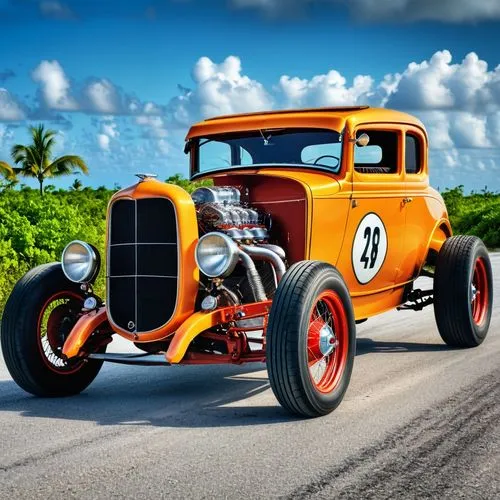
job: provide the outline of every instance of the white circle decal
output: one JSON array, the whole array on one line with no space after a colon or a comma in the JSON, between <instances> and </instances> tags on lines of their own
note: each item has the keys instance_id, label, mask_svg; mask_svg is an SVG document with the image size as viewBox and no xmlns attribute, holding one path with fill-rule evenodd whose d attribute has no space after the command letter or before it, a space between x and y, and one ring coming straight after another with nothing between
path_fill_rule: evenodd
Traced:
<instances>
[{"instance_id":1,"label":"white circle decal","mask_svg":"<svg viewBox=\"0 0 500 500\"><path fill-rule=\"evenodd\" d=\"M374 213L368 213L361 221L356 231L353 244L352 253L352 262L354 271L357 279L361 284L365 284L371 281L379 271L385 259L387 251L387 234L383 223L379 216Z\"/></svg>"}]
</instances>

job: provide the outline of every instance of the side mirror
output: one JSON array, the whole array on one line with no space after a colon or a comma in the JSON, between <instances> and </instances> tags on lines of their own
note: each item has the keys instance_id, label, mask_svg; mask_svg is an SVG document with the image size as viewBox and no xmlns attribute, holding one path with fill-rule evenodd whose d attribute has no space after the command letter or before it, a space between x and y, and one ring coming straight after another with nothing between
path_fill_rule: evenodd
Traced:
<instances>
[{"instance_id":1,"label":"side mirror","mask_svg":"<svg viewBox=\"0 0 500 500\"><path fill-rule=\"evenodd\" d=\"M370 140L370 139L368 135L369 134L363 133L356 139L355 144L360 147L364 147L368 145Z\"/></svg>"}]
</instances>

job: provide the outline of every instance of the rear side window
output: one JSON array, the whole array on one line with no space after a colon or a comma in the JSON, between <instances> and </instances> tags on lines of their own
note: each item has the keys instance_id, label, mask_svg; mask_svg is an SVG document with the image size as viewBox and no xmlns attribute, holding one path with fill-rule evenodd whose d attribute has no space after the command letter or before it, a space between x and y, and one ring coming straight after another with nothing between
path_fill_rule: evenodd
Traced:
<instances>
[{"instance_id":1,"label":"rear side window","mask_svg":"<svg viewBox=\"0 0 500 500\"><path fill-rule=\"evenodd\" d=\"M405 143L405 168L407 173L414 174L419 173L421 169L421 153L420 140L415 136L407 133Z\"/></svg>"},{"instance_id":2,"label":"rear side window","mask_svg":"<svg viewBox=\"0 0 500 500\"><path fill-rule=\"evenodd\" d=\"M368 134L370 140L368 145L364 147L355 146L354 157L354 164L356 172L365 173L374 173L389 174L398 172L398 133L392 131L360 130L356 133L358 137L364 133Z\"/></svg>"}]
</instances>

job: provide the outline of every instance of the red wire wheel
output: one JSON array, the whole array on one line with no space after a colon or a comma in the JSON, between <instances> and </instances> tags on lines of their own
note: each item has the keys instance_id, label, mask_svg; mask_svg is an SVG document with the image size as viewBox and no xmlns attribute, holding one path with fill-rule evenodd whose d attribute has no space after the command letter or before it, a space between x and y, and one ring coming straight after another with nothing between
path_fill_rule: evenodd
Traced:
<instances>
[{"instance_id":1,"label":"red wire wheel","mask_svg":"<svg viewBox=\"0 0 500 500\"><path fill-rule=\"evenodd\" d=\"M37 396L48 397L67 396L80 393L94 380L102 365L102 360L84 359L73 362L63 359L62 348L80 315L84 299L79 285L71 282L66 278L59 263L41 265L29 271L15 286L6 304L2 318L0 342L5 363L14 381L24 390ZM96 348L96 352L105 352L106 345Z\"/></svg>"},{"instance_id":2,"label":"red wire wheel","mask_svg":"<svg viewBox=\"0 0 500 500\"><path fill-rule=\"evenodd\" d=\"M57 293L48 299L40 311L38 319L37 330L37 338L38 344L42 358L48 368L57 372L72 373L78 370L82 362L76 364L68 365L61 355L64 343L76 322L82 306L82 298L76 294L69 291L65 291Z\"/></svg>"},{"instance_id":3,"label":"red wire wheel","mask_svg":"<svg viewBox=\"0 0 500 500\"><path fill-rule=\"evenodd\" d=\"M480 257L476 259L473 274L471 286L471 303L473 320L477 326L482 325L485 320L488 311L489 303L488 277L486 264L484 258Z\"/></svg>"},{"instance_id":4,"label":"red wire wheel","mask_svg":"<svg viewBox=\"0 0 500 500\"><path fill-rule=\"evenodd\" d=\"M454 347L468 348L479 346L485 339L488 333L492 314L493 286L492 268L488 252L484 244L479 238L472 236L459 235L448 238L440 250L436 263L434 278L434 313L439 333L447 345Z\"/></svg>"},{"instance_id":5,"label":"red wire wheel","mask_svg":"<svg viewBox=\"0 0 500 500\"><path fill-rule=\"evenodd\" d=\"M339 295L331 290L326 290L320 294L312 308L307 340L308 363L311 380L317 390L323 393L330 393L336 386L345 367L348 350L348 327L347 318Z\"/></svg>"},{"instance_id":6,"label":"red wire wheel","mask_svg":"<svg viewBox=\"0 0 500 500\"><path fill-rule=\"evenodd\" d=\"M316 417L328 414L340 404L348 387L353 367L356 342L356 332L353 307L348 289L339 271L327 263L316 261L303 261L292 265L278 285L273 301L266 332L266 360L271 388L281 405L291 413L304 417Z\"/></svg>"}]
</instances>

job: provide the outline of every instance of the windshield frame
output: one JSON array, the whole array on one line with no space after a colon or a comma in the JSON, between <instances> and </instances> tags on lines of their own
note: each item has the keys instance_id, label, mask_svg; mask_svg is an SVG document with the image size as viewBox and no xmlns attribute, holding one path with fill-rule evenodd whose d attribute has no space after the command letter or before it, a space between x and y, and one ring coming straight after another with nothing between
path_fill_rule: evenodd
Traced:
<instances>
[{"instance_id":1,"label":"windshield frame","mask_svg":"<svg viewBox=\"0 0 500 500\"><path fill-rule=\"evenodd\" d=\"M343 165L343 159L345 143L345 130L339 131L334 129L319 127L271 127L273 128L251 129L243 131L202 135L190 138L187 142L185 148L185 153L190 155L190 179L193 180L202 177L207 177L221 173L242 170L253 170L257 171L266 168L276 168L308 170L316 170L324 172L336 177L340 176L344 170ZM240 137L244 137L247 135L256 135L277 130L288 130L292 133L316 131L322 133L329 132L338 134L340 147L339 156L339 164L335 167L331 167L323 165L316 165L309 163L290 163L286 162L275 163L271 162L246 165L235 165L199 172L199 157L200 141L203 141L202 145L212 138L221 138L225 137L228 139Z\"/></svg>"}]
</instances>

